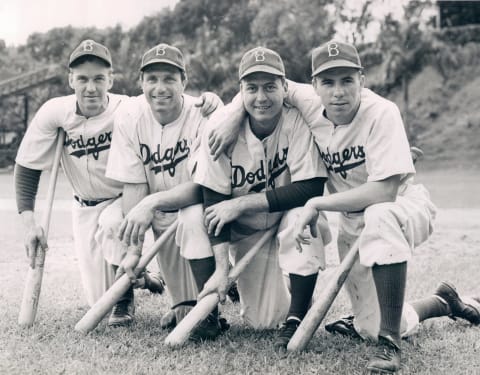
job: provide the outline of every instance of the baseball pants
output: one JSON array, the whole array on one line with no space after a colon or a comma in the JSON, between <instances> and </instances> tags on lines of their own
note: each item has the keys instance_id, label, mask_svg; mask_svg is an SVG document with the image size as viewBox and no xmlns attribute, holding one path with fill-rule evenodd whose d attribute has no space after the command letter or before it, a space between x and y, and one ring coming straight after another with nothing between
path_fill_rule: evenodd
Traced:
<instances>
[{"instance_id":1,"label":"baseball pants","mask_svg":"<svg viewBox=\"0 0 480 375\"><path fill-rule=\"evenodd\" d=\"M172 306L179 304L186 301L192 301L196 299L198 293L195 281L188 261L180 256L180 248L176 245L175 232L173 232L171 236L164 242L157 254L157 260L160 271L168 289L171 300ZM110 205L101 215L99 221L99 226L96 236L97 241L102 244L102 248L104 252L104 256L108 263L116 265L120 264L127 251L127 247L117 239L118 229L123 219L122 207L120 198ZM158 210L153 217L152 228L155 240L176 220L177 213L164 213Z\"/></svg>"},{"instance_id":2,"label":"baseball pants","mask_svg":"<svg viewBox=\"0 0 480 375\"><path fill-rule=\"evenodd\" d=\"M84 291L88 303L91 307L97 301L114 282L115 274L112 266L105 261L101 243L95 238L98 228L99 217L106 208L110 206L113 200L109 200L92 207L83 207L77 201L73 201L72 216L74 245L79 266L81 279Z\"/></svg>"},{"instance_id":3,"label":"baseball pants","mask_svg":"<svg viewBox=\"0 0 480 375\"><path fill-rule=\"evenodd\" d=\"M355 317L354 324L357 331L363 338L377 339L380 326L380 312L376 290L371 267L376 264L381 265L405 262L411 259L414 248L427 240L433 230L433 223L436 213L436 209L430 199L428 191L421 185L408 185L404 192L399 195L395 202L380 203L368 207L363 214L341 214L339 223L338 250L340 259L344 258L357 238L359 238L359 257L354 264L345 284L352 306ZM401 331L404 336L412 333L418 324L418 316L410 305L405 304L402 319Z\"/></svg>"},{"instance_id":4,"label":"baseball pants","mask_svg":"<svg viewBox=\"0 0 480 375\"><path fill-rule=\"evenodd\" d=\"M297 250L293 235L295 219L299 215L300 209L293 209L285 213L276 225L278 229L276 234L266 242L254 259L244 270L237 281L241 304L241 314L245 322L256 329L277 328L286 318L290 303L290 295L285 281L284 274L294 273L301 275L309 275L317 272L325 266L324 244L328 243L331 239L327 221L325 216L321 216L318 223L319 229L322 236L314 240L310 246L306 246L301 253ZM199 259L213 256L213 254L203 221L203 205L194 205L180 211L179 218L179 229L177 237L184 245L180 246L182 250L182 256L188 259ZM259 240L269 228L259 230L236 226L233 223L229 251L233 265L244 256Z\"/></svg>"}]
</instances>

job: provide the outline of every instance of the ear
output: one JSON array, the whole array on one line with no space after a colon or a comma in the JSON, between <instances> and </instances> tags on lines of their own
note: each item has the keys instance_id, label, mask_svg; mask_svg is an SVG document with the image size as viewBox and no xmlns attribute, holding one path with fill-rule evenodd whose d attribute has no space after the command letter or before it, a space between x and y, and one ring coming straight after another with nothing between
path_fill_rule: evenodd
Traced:
<instances>
[{"instance_id":1,"label":"ear","mask_svg":"<svg viewBox=\"0 0 480 375\"><path fill-rule=\"evenodd\" d=\"M107 80L108 78L108 89L109 91L112 87L114 82L114 75L112 71L110 72L109 72L108 76Z\"/></svg>"},{"instance_id":2,"label":"ear","mask_svg":"<svg viewBox=\"0 0 480 375\"><path fill-rule=\"evenodd\" d=\"M286 99L288 94L288 84L286 79L284 78L282 78L282 86L284 90L283 98Z\"/></svg>"},{"instance_id":3,"label":"ear","mask_svg":"<svg viewBox=\"0 0 480 375\"><path fill-rule=\"evenodd\" d=\"M318 81L316 77L313 77L312 80L312 85L315 91L317 91Z\"/></svg>"},{"instance_id":4,"label":"ear","mask_svg":"<svg viewBox=\"0 0 480 375\"><path fill-rule=\"evenodd\" d=\"M360 84L360 85L363 90L365 83L365 75L361 73L360 74L360 78L359 76Z\"/></svg>"},{"instance_id":5,"label":"ear","mask_svg":"<svg viewBox=\"0 0 480 375\"><path fill-rule=\"evenodd\" d=\"M73 90L74 90L73 81L73 72L70 70L68 77L69 85L69 87Z\"/></svg>"}]
</instances>

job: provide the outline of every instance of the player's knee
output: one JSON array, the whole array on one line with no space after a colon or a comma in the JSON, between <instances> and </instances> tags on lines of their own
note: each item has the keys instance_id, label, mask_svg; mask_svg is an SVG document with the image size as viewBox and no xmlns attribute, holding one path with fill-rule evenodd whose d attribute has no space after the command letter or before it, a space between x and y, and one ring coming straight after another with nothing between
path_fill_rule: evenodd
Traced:
<instances>
[{"instance_id":1,"label":"player's knee","mask_svg":"<svg viewBox=\"0 0 480 375\"><path fill-rule=\"evenodd\" d=\"M180 209L178 215L178 220L179 224L182 223L188 224L190 226L204 226L203 217L204 210L202 204L198 204L190 206Z\"/></svg>"},{"instance_id":2,"label":"player's knee","mask_svg":"<svg viewBox=\"0 0 480 375\"><path fill-rule=\"evenodd\" d=\"M99 216L98 223L99 229L107 233L114 232L118 231L118 229L123 220L123 216L121 206L116 203L118 202L114 202L106 207Z\"/></svg>"},{"instance_id":3,"label":"player's knee","mask_svg":"<svg viewBox=\"0 0 480 375\"><path fill-rule=\"evenodd\" d=\"M199 259L212 256L213 254L211 248L209 239L203 219L203 205L199 204L180 209L178 216L178 225L176 233L176 244L180 247L182 256L187 259Z\"/></svg>"},{"instance_id":4,"label":"player's knee","mask_svg":"<svg viewBox=\"0 0 480 375\"><path fill-rule=\"evenodd\" d=\"M386 202L382 203L374 204L365 209L364 218L366 226L377 226L380 228L386 223L390 222L395 217L393 211L394 207L394 203L390 202Z\"/></svg>"}]
</instances>

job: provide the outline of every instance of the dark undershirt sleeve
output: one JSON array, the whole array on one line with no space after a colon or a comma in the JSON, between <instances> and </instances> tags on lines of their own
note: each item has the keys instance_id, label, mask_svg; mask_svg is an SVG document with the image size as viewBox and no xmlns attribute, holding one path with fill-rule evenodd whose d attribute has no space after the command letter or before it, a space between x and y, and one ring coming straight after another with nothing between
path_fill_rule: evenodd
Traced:
<instances>
[{"instance_id":1,"label":"dark undershirt sleeve","mask_svg":"<svg viewBox=\"0 0 480 375\"><path fill-rule=\"evenodd\" d=\"M33 211L35 206L35 200L38 189L39 182L42 171L28 168L22 166L16 163L14 172L15 180L15 187L17 208L19 213L21 213L28 210Z\"/></svg>"},{"instance_id":2,"label":"dark undershirt sleeve","mask_svg":"<svg viewBox=\"0 0 480 375\"><path fill-rule=\"evenodd\" d=\"M326 182L327 178L318 177L311 179L294 182L288 185L266 191L266 195L269 206L269 212L276 212L283 211L302 206L310 199L314 197L323 195L325 182Z\"/></svg>"},{"instance_id":3,"label":"dark undershirt sleeve","mask_svg":"<svg viewBox=\"0 0 480 375\"><path fill-rule=\"evenodd\" d=\"M230 199L232 195L225 195L217 192L208 188L202 186L203 199L204 203L204 208L206 208L222 201ZM222 243L230 241L230 228L231 226L229 222L228 224L224 225L218 237L213 234L209 235L209 238L212 246Z\"/></svg>"}]
</instances>

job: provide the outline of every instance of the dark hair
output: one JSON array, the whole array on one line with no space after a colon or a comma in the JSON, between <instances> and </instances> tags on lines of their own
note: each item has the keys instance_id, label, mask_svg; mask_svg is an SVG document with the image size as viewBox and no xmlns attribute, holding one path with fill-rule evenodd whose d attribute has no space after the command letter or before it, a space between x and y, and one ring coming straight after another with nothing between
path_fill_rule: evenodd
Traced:
<instances>
[{"instance_id":1,"label":"dark hair","mask_svg":"<svg viewBox=\"0 0 480 375\"><path fill-rule=\"evenodd\" d=\"M109 68L111 67L109 63L106 61L96 56L92 55L83 55L76 59L70 64L70 68L74 68L84 63L89 62L93 62L100 63L106 67Z\"/></svg>"},{"instance_id":2,"label":"dark hair","mask_svg":"<svg viewBox=\"0 0 480 375\"><path fill-rule=\"evenodd\" d=\"M156 63L145 66L140 72L140 79L142 82L144 72L148 72L153 70L157 70L154 68L160 66L167 66L178 70L181 76L181 80L184 81L188 78L187 77L186 72L182 69L175 66L171 64L165 63Z\"/></svg>"}]
</instances>

